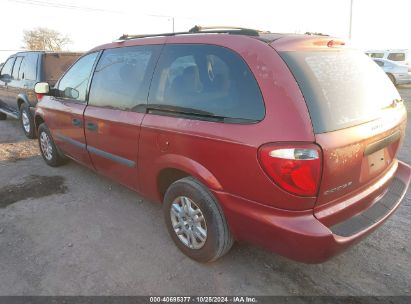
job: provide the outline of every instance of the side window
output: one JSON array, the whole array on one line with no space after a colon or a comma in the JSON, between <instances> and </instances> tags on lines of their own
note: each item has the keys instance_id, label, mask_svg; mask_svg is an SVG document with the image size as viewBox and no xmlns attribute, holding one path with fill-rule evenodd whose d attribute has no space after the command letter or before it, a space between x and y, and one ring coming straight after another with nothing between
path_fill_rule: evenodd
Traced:
<instances>
[{"instance_id":1,"label":"side window","mask_svg":"<svg viewBox=\"0 0 411 304\"><path fill-rule=\"evenodd\" d=\"M253 74L240 56L226 48L217 46L196 44L180 44L174 45L170 44L165 46L154 75L149 96L150 107L159 110L164 109L170 112L192 115L200 119L219 118L226 122L255 122L263 119L265 114L264 104L260 90Z\"/></svg>"},{"instance_id":2,"label":"side window","mask_svg":"<svg viewBox=\"0 0 411 304\"><path fill-rule=\"evenodd\" d=\"M134 47L125 47L105 50L98 63L93 76L90 91L88 104L94 106L107 107L124 110L133 110L139 105L146 104L149 86L151 79L155 63L161 46L136 46Z\"/></svg>"},{"instance_id":3,"label":"side window","mask_svg":"<svg viewBox=\"0 0 411 304\"><path fill-rule=\"evenodd\" d=\"M384 57L384 53L368 53L368 55L372 58L382 58Z\"/></svg>"},{"instance_id":4,"label":"side window","mask_svg":"<svg viewBox=\"0 0 411 304\"><path fill-rule=\"evenodd\" d=\"M15 59L15 57L12 57L7 60L3 66L0 77L4 80L5 79L10 80L12 76L12 70Z\"/></svg>"},{"instance_id":5,"label":"side window","mask_svg":"<svg viewBox=\"0 0 411 304\"><path fill-rule=\"evenodd\" d=\"M92 53L83 57L76 62L67 72L60 80L58 86L59 93L61 98L65 98L82 102L86 102L86 96L88 84L93 66L98 54L99 53Z\"/></svg>"},{"instance_id":6,"label":"side window","mask_svg":"<svg viewBox=\"0 0 411 304\"><path fill-rule=\"evenodd\" d=\"M13 79L18 80L16 79L20 79L19 76L19 72L22 61L24 57L20 57L22 56L18 57L17 57L14 64L12 75Z\"/></svg>"},{"instance_id":7,"label":"side window","mask_svg":"<svg viewBox=\"0 0 411 304\"><path fill-rule=\"evenodd\" d=\"M405 53L391 53L388 55L388 59L394 61L405 61Z\"/></svg>"},{"instance_id":8,"label":"side window","mask_svg":"<svg viewBox=\"0 0 411 304\"><path fill-rule=\"evenodd\" d=\"M378 66L382 67L384 66L384 62L377 60L373 61L377 63L377 65L380 65Z\"/></svg>"},{"instance_id":9,"label":"side window","mask_svg":"<svg viewBox=\"0 0 411 304\"><path fill-rule=\"evenodd\" d=\"M19 77L21 79L31 80L35 81L37 78L37 71L38 53L30 53L26 54L20 68Z\"/></svg>"}]
</instances>

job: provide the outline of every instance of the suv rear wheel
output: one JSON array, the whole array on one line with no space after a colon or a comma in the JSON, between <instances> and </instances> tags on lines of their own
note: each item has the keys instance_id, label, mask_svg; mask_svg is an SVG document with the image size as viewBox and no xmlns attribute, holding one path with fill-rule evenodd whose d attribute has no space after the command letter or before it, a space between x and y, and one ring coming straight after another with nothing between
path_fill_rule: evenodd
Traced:
<instances>
[{"instance_id":1,"label":"suv rear wheel","mask_svg":"<svg viewBox=\"0 0 411 304\"><path fill-rule=\"evenodd\" d=\"M57 148L53 140L49 130L46 124L42 123L38 129L38 137L39 147L43 158L48 165L53 167L57 167L66 163L67 159Z\"/></svg>"},{"instance_id":2,"label":"suv rear wheel","mask_svg":"<svg viewBox=\"0 0 411 304\"><path fill-rule=\"evenodd\" d=\"M216 260L228 252L232 246L234 241L230 232L225 218L220 206L208 189L197 180L191 177L186 177L175 182L169 187L165 195L163 209L167 228L170 235L177 246L184 254L197 261L202 262L211 262Z\"/></svg>"},{"instance_id":3,"label":"suv rear wheel","mask_svg":"<svg viewBox=\"0 0 411 304\"><path fill-rule=\"evenodd\" d=\"M387 74L387 76L390 78L391 82L395 85L393 86L397 86L396 80L394 76L391 74Z\"/></svg>"},{"instance_id":4,"label":"suv rear wheel","mask_svg":"<svg viewBox=\"0 0 411 304\"><path fill-rule=\"evenodd\" d=\"M26 136L30 139L34 139L35 137L34 126L34 122L29 108L27 104L23 103L20 108L20 120L22 128Z\"/></svg>"}]
</instances>

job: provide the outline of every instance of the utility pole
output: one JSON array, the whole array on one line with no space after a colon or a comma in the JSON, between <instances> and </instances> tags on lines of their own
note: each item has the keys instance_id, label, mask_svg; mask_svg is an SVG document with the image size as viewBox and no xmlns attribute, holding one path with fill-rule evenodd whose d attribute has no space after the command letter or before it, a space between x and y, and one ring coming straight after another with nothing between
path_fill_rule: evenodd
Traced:
<instances>
[{"instance_id":1,"label":"utility pole","mask_svg":"<svg viewBox=\"0 0 411 304\"><path fill-rule=\"evenodd\" d=\"M175 17L172 17L172 31L174 34L175 30Z\"/></svg>"},{"instance_id":2,"label":"utility pole","mask_svg":"<svg viewBox=\"0 0 411 304\"><path fill-rule=\"evenodd\" d=\"M353 38L352 37L352 23L353 17L352 19L353 15L353 1L355 0L350 0L350 12L349 27L349 39Z\"/></svg>"}]
</instances>

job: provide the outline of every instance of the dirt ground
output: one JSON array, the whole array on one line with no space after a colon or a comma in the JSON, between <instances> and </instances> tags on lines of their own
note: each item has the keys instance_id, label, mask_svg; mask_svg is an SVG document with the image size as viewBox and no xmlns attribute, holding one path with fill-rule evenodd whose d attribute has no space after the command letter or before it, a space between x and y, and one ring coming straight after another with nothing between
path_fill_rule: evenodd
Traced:
<instances>
[{"instance_id":1,"label":"dirt ground","mask_svg":"<svg viewBox=\"0 0 411 304\"><path fill-rule=\"evenodd\" d=\"M252 246L237 243L228 255L214 263L206 265L197 263L187 258L174 246L165 229L160 206L149 202L123 187L73 162L56 169L47 166L39 154L36 141L26 140L16 120L0 121L0 295L250 295L411 295L411 194L409 190L401 207L383 226L366 239L334 259L319 265L308 265L294 262ZM411 165L411 131L408 125L408 135L398 157ZM411 86L399 88L411 114Z\"/></svg>"}]
</instances>

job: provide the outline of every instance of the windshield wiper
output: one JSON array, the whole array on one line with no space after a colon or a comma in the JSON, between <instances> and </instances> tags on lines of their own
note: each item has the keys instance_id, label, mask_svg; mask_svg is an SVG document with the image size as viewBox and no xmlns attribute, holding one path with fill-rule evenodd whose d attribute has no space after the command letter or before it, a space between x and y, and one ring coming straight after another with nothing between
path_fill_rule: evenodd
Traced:
<instances>
[{"instance_id":1,"label":"windshield wiper","mask_svg":"<svg viewBox=\"0 0 411 304\"><path fill-rule=\"evenodd\" d=\"M187 118L193 118L210 121L232 123L254 123L258 121L249 119L237 118L233 118L219 115L215 115L214 113L202 110L194 109L194 108L178 106L158 104L149 104L146 109L147 113L150 113L154 114L159 112L168 114L174 116L179 116Z\"/></svg>"},{"instance_id":2,"label":"windshield wiper","mask_svg":"<svg viewBox=\"0 0 411 304\"><path fill-rule=\"evenodd\" d=\"M192 108L188 107L176 106L171 105L155 104L150 104L147 106L147 110L150 111L154 110L182 114L199 115L210 116L214 116L214 114L210 112L205 111Z\"/></svg>"}]
</instances>

